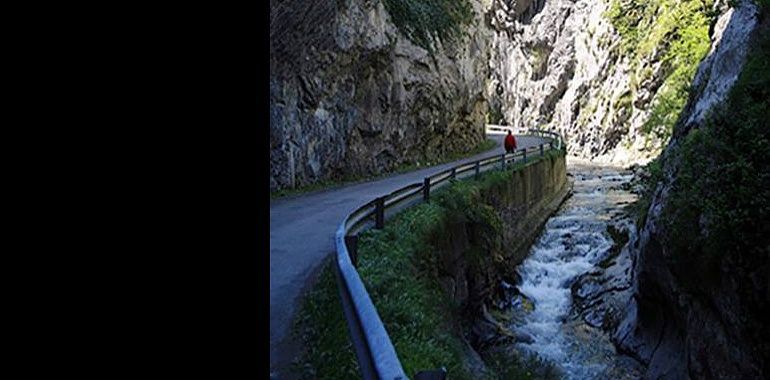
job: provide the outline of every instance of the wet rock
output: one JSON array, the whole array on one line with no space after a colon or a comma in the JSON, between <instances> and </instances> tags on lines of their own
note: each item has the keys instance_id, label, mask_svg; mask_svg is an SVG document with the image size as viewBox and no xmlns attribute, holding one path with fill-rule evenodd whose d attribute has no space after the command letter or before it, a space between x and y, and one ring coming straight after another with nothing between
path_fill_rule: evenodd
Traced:
<instances>
[{"instance_id":1,"label":"wet rock","mask_svg":"<svg viewBox=\"0 0 770 380\"><path fill-rule=\"evenodd\" d=\"M645 369L639 362L628 356L624 355L617 355L613 363L604 370L596 379L609 380L636 380L642 378Z\"/></svg>"},{"instance_id":2,"label":"wet rock","mask_svg":"<svg viewBox=\"0 0 770 380\"><path fill-rule=\"evenodd\" d=\"M571 289L573 298L578 305L587 300L596 298L603 289L602 283L596 277L588 274L582 276L572 285Z\"/></svg>"},{"instance_id":3,"label":"wet rock","mask_svg":"<svg viewBox=\"0 0 770 380\"><path fill-rule=\"evenodd\" d=\"M518 331L514 331L515 336L515 340L517 343L521 343L530 344L534 343L534 338L530 335L526 333Z\"/></svg>"},{"instance_id":4,"label":"wet rock","mask_svg":"<svg viewBox=\"0 0 770 380\"><path fill-rule=\"evenodd\" d=\"M517 335L505 326L492 315L490 313L485 304L482 308L482 313L474 321L471 330L471 337L470 342L472 346L478 349L484 349L488 347L504 344L510 344L514 342L518 339L528 339L527 335Z\"/></svg>"},{"instance_id":5,"label":"wet rock","mask_svg":"<svg viewBox=\"0 0 770 380\"><path fill-rule=\"evenodd\" d=\"M605 320L605 315L604 310L597 308L599 307L594 307L584 314L583 320L591 326L596 328L600 328L604 326Z\"/></svg>"},{"instance_id":6,"label":"wet rock","mask_svg":"<svg viewBox=\"0 0 770 380\"><path fill-rule=\"evenodd\" d=\"M498 310L506 310L511 309L512 301L518 292L516 288L512 285L505 281L501 281L498 296L492 301Z\"/></svg>"},{"instance_id":7,"label":"wet rock","mask_svg":"<svg viewBox=\"0 0 770 380\"><path fill-rule=\"evenodd\" d=\"M516 315L521 315L529 313L535 310L535 306L534 302L523 294L518 292L512 299L511 304L511 308L518 314Z\"/></svg>"}]
</instances>

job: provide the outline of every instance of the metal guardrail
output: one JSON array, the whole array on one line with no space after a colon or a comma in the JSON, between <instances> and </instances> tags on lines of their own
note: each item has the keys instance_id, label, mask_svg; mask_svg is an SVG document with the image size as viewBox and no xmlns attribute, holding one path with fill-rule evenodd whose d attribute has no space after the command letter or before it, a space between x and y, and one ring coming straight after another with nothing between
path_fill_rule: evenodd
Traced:
<instances>
[{"instance_id":1,"label":"metal guardrail","mask_svg":"<svg viewBox=\"0 0 770 380\"><path fill-rule=\"evenodd\" d=\"M528 129L524 128L502 125L487 124L485 127L485 132L488 134L499 134L506 133L510 130L514 134L518 135L528 133Z\"/></svg>"},{"instance_id":2,"label":"metal guardrail","mask_svg":"<svg viewBox=\"0 0 770 380\"><path fill-rule=\"evenodd\" d=\"M557 133L529 128L527 134L550 140L546 143L509 153L494 155L459 165L424 178L423 182L410 184L383 196L378 197L352 211L342 222L337 229L335 237L336 251L335 269L342 304L352 342L363 378L370 379L404 380L409 379L402 367L389 336L357 271L357 247L358 233L367 228L372 227L380 229L384 227L386 210L392 210L409 203L430 200L431 191L449 184L451 180L472 177L478 178L480 173L497 168L504 170L511 163L530 160L544 155L546 151L563 149L564 145L562 137ZM444 379L447 371L443 369L423 371L415 374L415 380ZM510 127L487 126L488 132L494 128L507 133Z\"/></svg>"}]
</instances>

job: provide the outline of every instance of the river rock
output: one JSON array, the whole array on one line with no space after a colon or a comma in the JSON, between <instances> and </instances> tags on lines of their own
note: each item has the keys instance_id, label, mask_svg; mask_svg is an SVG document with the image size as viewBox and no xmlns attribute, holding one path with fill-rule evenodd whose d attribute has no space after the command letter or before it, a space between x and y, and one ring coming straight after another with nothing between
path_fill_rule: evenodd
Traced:
<instances>
[{"instance_id":1,"label":"river rock","mask_svg":"<svg viewBox=\"0 0 770 380\"><path fill-rule=\"evenodd\" d=\"M629 237L636 239L636 228L624 212L616 213L612 211L613 216L607 226L608 233L613 242L606 255L598 264L595 270L579 276L570 288L573 300L573 313L590 326L612 333L617 326L632 295L632 284L634 280L632 271L633 259L629 242ZM604 179L613 181L614 177Z\"/></svg>"}]
</instances>

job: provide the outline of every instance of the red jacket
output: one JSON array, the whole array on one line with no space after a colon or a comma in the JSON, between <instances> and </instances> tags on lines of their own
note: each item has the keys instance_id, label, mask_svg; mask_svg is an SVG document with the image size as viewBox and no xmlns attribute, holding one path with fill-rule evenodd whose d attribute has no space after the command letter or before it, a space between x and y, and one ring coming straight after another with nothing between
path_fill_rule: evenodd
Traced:
<instances>
[{"instance_id":1,"label":"red jacket","mask_svg":"<svg viewBox=\"0 0 770 380\"><path fill-rule=\"evenodd\" d=\"M512 135L507 135L504 142L505 149L513 149L515 150L517 146L516 141L513 135L511 134Z\"/></svg>"}]
</instances>

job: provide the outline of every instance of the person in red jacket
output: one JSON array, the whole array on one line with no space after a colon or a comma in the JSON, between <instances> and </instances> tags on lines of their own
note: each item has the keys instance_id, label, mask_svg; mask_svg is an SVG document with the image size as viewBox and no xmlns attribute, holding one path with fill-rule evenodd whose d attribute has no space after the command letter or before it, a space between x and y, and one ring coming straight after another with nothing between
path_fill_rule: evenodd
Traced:
<instances>
[{"instance_id":1,"label":"person in red jacket","mask_svg":"<svg viewBox=\"0 0 770 380\"><path fill-rule=\"evenodd\" d=\"M506 151L506 153L513 153L515 150L517 146L516 141L510 130L509 130L504 142L504 146Z\"/></svg>"}]
</instances>

